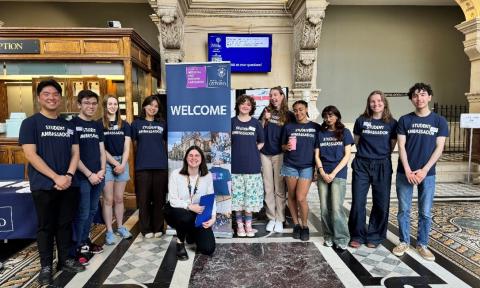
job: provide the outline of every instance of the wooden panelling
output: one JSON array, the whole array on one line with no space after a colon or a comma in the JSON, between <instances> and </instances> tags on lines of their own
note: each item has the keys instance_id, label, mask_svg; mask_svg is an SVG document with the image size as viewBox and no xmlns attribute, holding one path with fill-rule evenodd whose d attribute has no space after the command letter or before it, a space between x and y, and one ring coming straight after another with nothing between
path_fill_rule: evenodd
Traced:
<instances>
[{"instance_id":1,"label":"wooden panelling","mask_svg":"<svg viewBox=\"0 0 480 288\"><path fill-rule=\"evenodd\" d=\"M119 55L119 57L122 53L122 45L121 40L84 40L83 43L84 49L84 53L87 54L104 54Z\"/></svg>"},{"instance_id":2,"label":"wooden panelling","mask_svg":"<svg viewBox=\"0 0 480 288\"><path fill-rule=\"evenodd\" d=\"M8 102L7 95L6 86L5 82L1 81L0 82L0 122L5 122L8 117Z\"/></svg>"},{"instance_id":3,"label":"wooden panelling","mask_svg":"<svg viewBox=\"0 0 480 288\"><path fill-rule=\"evenodd\" d=\"M43 40L43 50L45 54L56 54L60 53L65 54L80 54L81 52L80 40Z\"/></svg>"},{"instance_id":4,"label":"wooden panelling","mask_svg":"<svg viewBox=\"0 0 480 288\"><path fill-rule=\"evenodd\" d=\"M140 52L140 59L139 59L141 63L145 65L145 66L150 68L149 63L148 55L145 52L141 51Z\"/></svg>"},{"instance_id":5,"label":"wooden panelling","mask_svg":"<svg viewBox=\"0 0 480 288\"><path fill-rule=\"evenodd\" d=\"M0 163L4 164L8 164L11 163L10 158L10 153L8 147L7 147L0 145Z\"/></svg>"},{"instance_id":6,"label":"wooden panelling","mask_svg":"<svg viewBox=\"0 0 480 288\"><path fill-rule=\"evenodd\" d=\"M137 46L132 43L131 48L131 57L139 61L140 61L140 50Z\"/></svg>"}]
</instances>

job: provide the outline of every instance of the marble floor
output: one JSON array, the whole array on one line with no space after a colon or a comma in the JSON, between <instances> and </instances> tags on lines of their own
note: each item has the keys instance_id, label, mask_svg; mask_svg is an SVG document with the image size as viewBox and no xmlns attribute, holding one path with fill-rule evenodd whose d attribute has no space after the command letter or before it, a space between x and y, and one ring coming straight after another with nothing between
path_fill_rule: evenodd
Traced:
<instances>
[{"instance_id":1,"label":"marble floor","mask_svg":"<svg viewBox=\"0 0 480 288\"><path fill-rule=\"evenodd\" d=\"M265 220L257 220L253 225L258 231L255 238L218 238L215 254L211 257L195 254L195 246L186 245L190 257L188 261L177 261L175 254L175 236L164 235L160 238L144 239L138 232L138 212L131 215L125 225L130 228L134 237L129 240L122 240L111 246L104 246L105 251L92 257L86 271L78 274L56 273L53 287L250 287L452 287L480 287L480 187L460 184L439 184L434 210L434 223L431 235L432 249L436 257L436 262L424 261L413 248L400 258L390 252L398 242L398 230L395 217L396 201L392 190L391 217L387 240L376 248L361 247L357 249L349 248L345 251L323 246L323 240L320 227L318 198L316 189L313 185L309 194L310 213L309 222L311 237L308 242L292 239L292 227L286 227L283 233L268 233L265 229ZM4 260L5 267L0 273L0 287L39 287L35 280L38 270L38 256L34 242L29 245L23 243L17 247L21 250ZM97 226L95 233L98 243L103 240L102 226ZM348 196L345 202L345 211L350 208L350 200Z\"/></svg>"}]
</instances>

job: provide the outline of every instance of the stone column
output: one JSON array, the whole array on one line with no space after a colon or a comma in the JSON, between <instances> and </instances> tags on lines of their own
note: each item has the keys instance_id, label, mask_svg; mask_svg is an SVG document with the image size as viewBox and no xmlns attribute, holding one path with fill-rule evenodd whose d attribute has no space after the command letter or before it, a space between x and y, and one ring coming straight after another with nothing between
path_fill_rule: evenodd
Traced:
<instances>
[{"instance_id":1,"label":"stone column","mask_svg":"<svg viewBox=\"0 0 480 288\"><path fill-rule=\"evenodd\" d=\"M317 50L320 40L321 30L326 8L328 6L328 2L324 0L305 0L297 10L293 11L294 25L294 65L293 69L294 73L294 84L289 99L289 107L291 107L292 103L298 100L306 100L309 104L309 113L311 119L316 119L318 115L318 111L316 106L317 98L320 92L316 85L316 61L318 52Z\"/></svg>"},{"instance_id":2,"label":"stone column","mask_svg":"<svg viewBox=\"0 0 480 288\"><path fill-rule=\"evenodd\" d=\"M464 34L465 34L464 49L471 63L470 91L465 94L469 105L469 113L480 113L480 18L478 17L463 22L455 27ZM480 129L474 129L472 148L473 161L480 162ZM479 177L477 177L476 182L480 181Z\"/></svg>"},{"instance_id":3,"label":"stone column","mask_svg":"<svg viewBox=\"0 0 480 288\"><path fill-rule=\"evenodd\" d=\"M165 67L165 63L175 63L182 62L184 57L183 45L184 33L184 26L185 8L179 5L178 0L150 0L149 2L150 6L154 9L155 13L151 15L151 19L156 25L159 31L161 73L160 86L162 91L164 92L166 88Z\"/></svg>"}]
</instances>

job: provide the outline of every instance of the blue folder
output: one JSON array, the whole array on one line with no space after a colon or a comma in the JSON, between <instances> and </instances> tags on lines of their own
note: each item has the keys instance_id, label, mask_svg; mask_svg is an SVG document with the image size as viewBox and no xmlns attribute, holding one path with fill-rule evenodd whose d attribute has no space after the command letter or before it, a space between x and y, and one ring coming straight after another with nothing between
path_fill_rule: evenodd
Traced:
<instances>
[{"instance_id":1,"label":"blue folder","mask_svg":"<svg viewBox=\"0 0 480 288\"><path fill-rule=\"evenodd\" d=\"M195 222L195 227L201 227L203 222L205 222L211 219L212 212L213 206L215 199L215 194L208 194L200 197L200 199L199 206L203 206L205 207L202 213L201 214L197 214Z\"/></svg>"}]
</instances>

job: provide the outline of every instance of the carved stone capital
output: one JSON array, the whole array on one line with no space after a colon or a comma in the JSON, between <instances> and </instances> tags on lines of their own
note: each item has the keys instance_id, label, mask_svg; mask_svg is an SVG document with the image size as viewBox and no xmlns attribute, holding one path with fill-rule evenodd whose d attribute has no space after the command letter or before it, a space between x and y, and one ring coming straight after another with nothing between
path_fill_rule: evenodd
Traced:
<instances>
[{"instance_id":1,"label":"carved stone capital","mask_svg":"<svg viewBox=\"0 0 480 288\"><path fill-rule=\"evenodd\" d=\"M177 11L176 7L159 7L158 10L158 14L160 18L163 23L168 24L172 23L176 20L177 16Z\"/></svg>"},{"instance_id":2,"label":"carved stone capital","mask_svg":"<svg viewBox=\"0 0 480 288\"><path fill-rule=\"evenodd\" d=\"M480 93L465 93L465 95L469 104L476 104L480 103Z\"/></svg>"},{"instance_id":3,"label":"carved stone capital","mask_svg":"<svg viewBox=\"0 0 480 288\"><path fill-rule=\"evenodd\" d=\"M162 56L165 60L166 63L177 63L182 62L184 55L183 51L179 49L165 49Z\"/></svg>"},{"instance_id":4,"label":"carved stone capital","mask_svg":"<svg viewBox=\"0 0 480 288\"><path fill-rule=\"evenodd\" d=\"M464 50L467 55L471 61L480 60L480 18L475 18L470 20L463 22L455 26L455 27L465 35L465 41L463 42L464 46Z\"/></svg>"},{"instance_id":5,"label":"carved stone capital","mask_svg":"<svg viewBox=\"0 0 480 288\"><path fill-rule=\"evenodd\" d=\"M325 10L319 9L307 9L306 16L307 20L312 24L316 26L322 23L325 16Z\"/></svg>"},{"instance_id":6,"label":"carved stone capital","mask_svg":"<svg viewBox=\"0 0 480 288\"><path fill-rule=\"evenodd\" d=\"M325 10L328 4L326 1L317 1L305 0L307 1L291 3L296 5L294 19L294 89L310 89L315 88L315 85L313 77L316 72L316 68L314 64L316 60L317 50L320 40L322 23L325 16Z\"/></svg>"},{"instance_id":7,"label":"carved stone capital","mask_svg":"<svg viewBox=\"0 0 480 288\"><path fill-rule=\"evenodd\" d=\"M299 53L299 61L300 61L302 65L309 66L313 64L315 62L316 58L316 54L317 54L315 50L300 50Z\"/></svg>"},{"instance_id":8,"label":"carved stone capital","mask_svg":"<svg viewBox=\"0 0 480 288\"><path fill-rule=\"evenodd\" d=\"M303 100L307 102L308 106L309 117L312 121L313 120L317 118L319 114L319 112L316 105L317 99L319 95L321 90L319 89L293 89L290 91L289 98L289 107L292 107L293 103L298 100Z\"/></svg>"}]
</instances>

